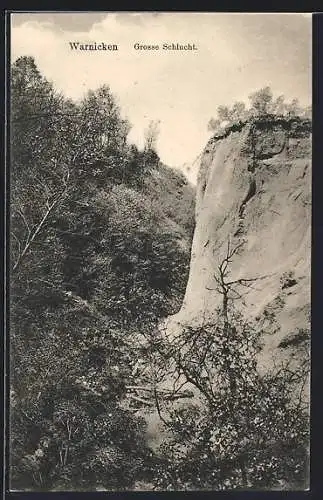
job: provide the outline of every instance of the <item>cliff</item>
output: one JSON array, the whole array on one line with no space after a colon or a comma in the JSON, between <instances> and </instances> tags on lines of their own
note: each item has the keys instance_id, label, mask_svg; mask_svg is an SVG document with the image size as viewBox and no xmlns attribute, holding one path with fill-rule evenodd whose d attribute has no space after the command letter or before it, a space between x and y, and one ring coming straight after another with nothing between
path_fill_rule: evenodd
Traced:
<instances>
[{"instance_id":1,"label":"cliff","mask_svg":"<svg viewBox=\"0 0 323 500\"><path fill-rule=\"evenodd\" d=\"M242 297L234 303L242 313L254 321L262 332L263 348L261 360L264 365L272 363L272 357L297 356L306 340L310 319L310 261L311 227L311 121L298 118L282 119L268 117L233 126L222 135L212 137L201 155L196 198L196 223L192 247L189 277L182 307L178 314L168 319L168 330L172 331L182 324L196 324L212 317L222 298L216 290L214 276L229 247L238 249L230 265L230 277L234 280L251 280L248 287L241 287L238 293Z\"/></svg>"}]
</instances>

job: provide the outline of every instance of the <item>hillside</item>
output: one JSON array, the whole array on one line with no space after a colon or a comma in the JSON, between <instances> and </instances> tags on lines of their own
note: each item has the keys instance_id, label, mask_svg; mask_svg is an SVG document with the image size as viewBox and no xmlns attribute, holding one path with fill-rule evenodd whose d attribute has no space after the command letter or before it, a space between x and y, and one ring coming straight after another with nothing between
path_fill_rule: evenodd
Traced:
<instances>
[{"instance_id":1,"label":"hillside","mask_svg":"<svg viewBox=\"0 0 323 500\"><path fill-rule=\"evenodd\" d=\"M147 147L142 151L128 141L129 123L123 118L115 97L107 85L88 92L80 102L73 102L58 94L51 83L39 73L33 57L20 57L11 67L11 114L10 267L10 399L10 487L17 490L53 490L130 489L142 478L149 478L153 460L145 438L146 423L136 412L140 403L133 387L144 383L149 359L145 339L151 337L159 320L179 310L188 276L190 250L194 223L195 192L183 176L162 164L155 150Z\"/></svg>"}]
</instances>

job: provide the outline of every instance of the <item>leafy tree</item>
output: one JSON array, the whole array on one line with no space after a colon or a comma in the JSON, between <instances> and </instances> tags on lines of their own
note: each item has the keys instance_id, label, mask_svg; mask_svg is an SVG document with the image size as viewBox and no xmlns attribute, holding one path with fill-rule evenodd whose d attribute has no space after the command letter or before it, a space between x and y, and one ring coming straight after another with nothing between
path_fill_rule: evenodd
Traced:
<instances>
[{"instance_id":1,"label":"leafy tree","mask_svg":"<svg viewBox=\"0 0 323 500\"><path fill-rule=\"evenodd\" d=\"M301 113L302 112L300 104L298 99L293 99L289 105L287 105L287 115L290 116L299 116Z\"/></svg>"},{"instance_id":2,"label":"leafy tree","mask_svg":"<svg viewBox=\"0 0 323 500\"><path fill-rule=\"evenodd\" d=\"M103 85L95 91L90 90L82 100L79 105L78 129L82 136L83 144L82 160L90 163L96 160L107 159L112 152L122 152L126 145L126 139L130 129L130 125L127 120L121 119L120 110L115 99L108 85Z\"/></svg>"},{"instance_id":3,"label":"leafy tree","mask_svg":"<svg viewBox=\"0 0 323 500\"><path fill-rule=\"evenodd\" d=\"M218 130L221 124L221 123L220 119L216 119L212 117L209 121L208 124L208 130L210 131L214 131Z\"/></svg>"},{"instance_id":4,"label":"leafy tree","mask_svg":"<svg viewBox=\"0 0 323 500\"><path fill-rule=\"evenodd\" d=\"M241 102L235 102L232 107L232 109L230 113L230 120L234 122L235 121L244 121L248 116L245 103Z\"/></svg>"},{"instance_id":5,"label":"leafy tree","mask_svg":"<svg viewBox=\"0 0 323 500\"><path fill-rule=\"evenodd\" d=\"M250 94L249 97L251 107L250 108L252 115L264 115L270 113L270 107L272 104L273 98L273 94L271 88L267 86L263 88Z\"/></svg>"},{"instance_id":6,"label":"leafy tree","mask_svg":"<svg viewBox=\"0 0 323 500\"><path fill-rule=\"evenodd\" d=\"M224 106L222 105L217 107L217 115L220 122L230 120L230 110L228 106Z\"/></svg>"},{"instance_id":7,"label":"leafy tree","mask_svg":"<svg viewBox=\"0 0 323 500\"><path fill-rule=\"evenodd\" d=\"M273 101L272 106L272 112L277 115L285 115L286 111L286 107L285 98L283 95L280 95Z\"/></svg>"},{"instance_id":8,"label":"leafy tree","mask_svg":"<svg viewBox=\"0 0 323 500\"><path fill-rule=\"evenodd\" d=\"M211 118L208 124L208 130L213 131L220 131L223 127L229 126L236 122L245 121L248 117L248 113L245 104L242 102L235 102L231 109L227 106L219 106L217 110L217 119Z\"/></svg>"}]
</instances>

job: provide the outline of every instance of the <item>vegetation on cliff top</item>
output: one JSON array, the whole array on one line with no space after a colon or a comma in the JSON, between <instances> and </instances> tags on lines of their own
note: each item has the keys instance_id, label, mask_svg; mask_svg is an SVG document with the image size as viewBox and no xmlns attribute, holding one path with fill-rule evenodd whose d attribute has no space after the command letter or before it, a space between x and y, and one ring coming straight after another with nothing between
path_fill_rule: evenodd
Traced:
<instances>
[{"instance_id":1,"label":"vegetation on cliff top","mask_svg":"<svg viewBox=\"0 0 323 500\"><path fill-rule=\"evenodd\" d=\"M215 136L220 136L227 135L229 131L241 128L247 121L271 121L279 119L285 123L290 121L302 119L310 121L312 113L310 106L306 107L301 106L298 99L294 99L290 102L286 102L283 94L274 99L272 89L268 86L254 92L249 95L249 107L243 102L236 102L231 106L218 105L216 118L211 118L208 123L208 130L214 133Z\"/></svg>"}]
</instances>

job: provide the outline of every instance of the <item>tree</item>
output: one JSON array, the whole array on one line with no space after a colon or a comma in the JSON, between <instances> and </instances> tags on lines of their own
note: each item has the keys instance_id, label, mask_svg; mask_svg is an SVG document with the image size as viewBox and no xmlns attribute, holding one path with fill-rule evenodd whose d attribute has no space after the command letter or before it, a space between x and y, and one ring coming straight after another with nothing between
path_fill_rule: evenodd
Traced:
<instances>
[{"instance_id":1,"label":"tree","mask_svg":"<svg viewBox=\"0 0 323 500\"><path fill-rule=\"evenodd\" d=\"M12 268L13 274L17 271L26 255L43 234L49 218L53 216L59 205L65 201L70 185L71 172L76 153L70 146L70 140L75 130L73 126L75 107L56 92L51 84L41 76L32 58L28 57L21 57L12 65L11 78L11 215L12 228L11 235L11 247L13 255Z\"/></svg>"},{"instance_id":2,"label":"tree","mask_svg":"<svg viewBox=\"0 0 323 500\"><path fill-rule=\"evenodd\" d=\"M247 112L245 103L241 102L235 102L232 107L232 109L230 113L230 120L233 122L245 121L247 118L248 113Z\"/></svg>"},{"instance_id":3,"label":"tree","mask_svg":"<svg viewBox=\"0 0 323 500\"><path fill-rule=\"evenodd\" d=\"M299 116L301 113L302 112L300 104L298 99L294 98L286 107L286 112L288 116L292 117Z\"/></svg>"},{"instance_id":4,"label":"tree","mask_svg":"<svg viewBox=\"0 0 323 500\"><path fill-rule=\"evenodd\" d=\"M282 95L281 95L276 98L272 105L272 112L277 115L285 115L286 113L286 108L285 97Z\"/></svg>"},{"instance_id":5,"label":"tree","mask_svg":"<svg viewBox=\"0 0 323 500\"><path fill-rule=\"evenodd\" d=\"M293 372L287 363L263 375L257 369L257 355L261 347L259 331L236 311L234 303L242 298L242 289L253 285L256 279L234 279L230 277L230 264L234 256L238 254L239 247L232 248L228 245L227 254L221 262L215 275L215 292L222 294L222 305L214 322L204 322L199 328L184 327L181 333L170 343L161 339L159 364L167 358L175 379L174 392L185 387L192 387L195 392L195 403L171 406L159 400L159 410L170 437L160 449L165 462L156 480L160 487L168 489L201 489L272 488L285 483L291 487L304 487L307 481L309 426L306 404L302 405L303 383L308 375L308 367L306 363ZM296 390L300 394L295 398Z\"/></svg>"},{"instance_id":6,"label":"tree","mask_svg":"<svg viewBox=\"0 0 323 500\"><path fill-rule=\"evenodd\" d=\"M254 92L249 95L251 113L257 115L255 116L264 115L270 113L270 107L272 103L273 97L272 89L268 86L266 86L257 91Z\"/></svg>"},{"instance_id":7,"label":"tree","mask_svg":"<svg viewBox=\"0 0 323 500\"><path fill-rule=\"evenodd\" d=\"M14 489L26 488L46 490L55 489L90 489L102 483L106 488L123 488L131 486L134 481L140 477L144 462L149 459L149 450L145 447L143 438L144 422L119 404L126 392L125 384L131 373L131 351L128 342L118 330L92 306L73 295L60 290L64 303L51 312L44 307L46 319L32 322L28 332L29 348L21 349L15 338L14 390L16 398L11 417L11 465L12 471L11 484Z\"/></svg>"},{"instance_id":8,"label":"tree","mask_svg":"<svg viewBox=\"0 0 323 500\"><path fill-rule=\"evenodd\" d=\"M209 121L208 124L208 131L214 132L218 130L221 124L220 120L212 117Z\"/></svg>"},{"instance_id":9,"label":"tree","mask_svg":"<svg viewBox=\"0 0 323 500\"><path fill-rule=\"evenodd\" d=\"M79 123L79 130L86 142L87 159L96 159L100 158L111 151L123 149L126 144L126 139L130 129L130 125L127 120L121 119L120 110L115 97L112 93L108 85L104 85L94 91L90 90L83 99L80 104L79 109L80 118Z\"/></svg>"},{"instance_id":10,"label":"tree","mask_svg":"<svg viewBox=\"0 0 323 500\"><path fill-rule=\"evenodd\" d=\"M228 106L219 105L217 109L217 115L220 122L230 120L230 110Z\"/></svg>"},{"instance_id":11,"label":"tree","mask_svg":"<svg viewBox=\"0 0 323 500\"><path fill-rule=\"evenodd\" d=\"M157 141L160 131L160 120L151 120L146 130L145 131L145 145L144 147L145 151L156 151L156 147Z\"/></svg>"}]
</instances>

